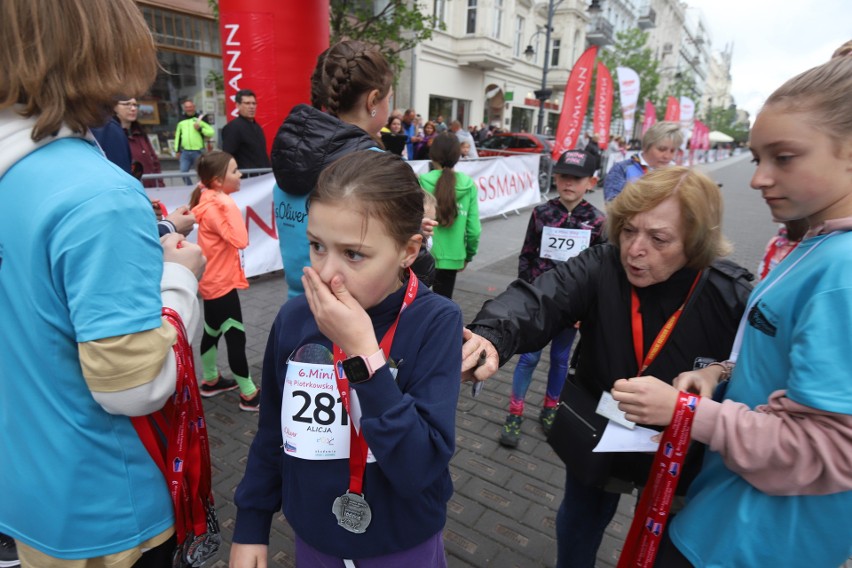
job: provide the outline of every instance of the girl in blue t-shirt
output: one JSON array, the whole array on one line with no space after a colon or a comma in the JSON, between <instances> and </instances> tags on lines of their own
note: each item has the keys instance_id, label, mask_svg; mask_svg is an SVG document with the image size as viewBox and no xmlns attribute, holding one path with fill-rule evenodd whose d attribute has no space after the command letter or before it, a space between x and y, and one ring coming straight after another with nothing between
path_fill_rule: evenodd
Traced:
<instances>
[{"instance_id":1,"label":"girl in blue t-shirt","mask_svg":"<svg viewBox=\"0 0 852 568\"><path fill-rule=\"evenodd\" d=\"M285 303L273 325L264 359L258 432L250 450L245 475L234 496L238 511L231 557L231 567L265 565L271 520L281 507L295 535L297 565L378 568L403 565L441 568L447 566L441 537L452 487L448 465L453 454L455 409L460 386L462 320L459 306L427 289L409 270L422 244L423 193L411 168L397 155L367 150L348 154L323 171L309 200L308 236L311 262L301 277L306 293Z\"/></svg>"},{"instance_id":2,"label":"girl in blue t-shirt","mask_svg":"<svg viewBox=\"0 0 852 568\"><path fill-rule=\"evenodd\" d=\"M750 147L757 167L750 185L761 193L774 218L783 222L806 219L809 227L802 241L752 292L729 361L678 376L673 388L650 376L617 381L612 392L628 419L647 424L669 425L680 389L697 391L703 396L695 408L690 437L709 446L701 471L690 487L687 506L673 519L657 560L657 566L805 566L836 567L852 555L852 386L847 358L852 344L852 178L852 57L840 57L792 78L768 98L752 129ZM722 403L708 398L718 383L731 377Z\"/></svg>"}]
</instances>

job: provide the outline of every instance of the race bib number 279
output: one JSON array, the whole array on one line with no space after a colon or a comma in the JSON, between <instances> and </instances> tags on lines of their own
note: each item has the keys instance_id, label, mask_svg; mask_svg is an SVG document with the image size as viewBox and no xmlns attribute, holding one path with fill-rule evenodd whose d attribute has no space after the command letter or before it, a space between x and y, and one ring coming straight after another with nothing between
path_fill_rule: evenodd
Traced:
<instances>
[{"instance_id":1,"label":"race bib number 279","mask_svg":"<svg viewBox=\"0 0 852 568\"><path fill-rule=\"evenodd\" d=\"M544 227L542 231L542 236L540 246L540 257L558 261L565 261L578 255L590 246L591 231L587 229L569 229L553 227Z\"/></svg>"}]
</instances>

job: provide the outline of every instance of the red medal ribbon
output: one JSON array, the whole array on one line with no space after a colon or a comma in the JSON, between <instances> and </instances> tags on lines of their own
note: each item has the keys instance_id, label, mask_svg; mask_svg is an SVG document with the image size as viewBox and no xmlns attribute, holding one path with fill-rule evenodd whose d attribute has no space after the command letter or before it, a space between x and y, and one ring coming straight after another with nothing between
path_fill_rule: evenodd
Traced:
<instances>
[{"instance_id":1,"label":"red medal ribbon","mask_svg":"<svg viewBox=\"0 0 852 568\"><path fill-rule=\"evenodd\" d=\"M177 377L175 393L166 403L162 409L147 416L131 417L131 421L145 447L165 477L174 506L176 535L179 546L183 544L188 535L200 536L208 532L207 515L214 502L212 491L210 454L206 423L195 374L193 354L182 320L175 310L164 307L161 314L177 330L177 340L173 348L177 365Z\"/></svg>"},{"instance_id":2,"label":"red medal ribbon","mask_svg":"<svg viewBox=\"0 0 852 568\"><path fill-rule=\"evenodd\" d=\"M640 309L640 302L635 287L631 287L631 319L634 350L638 368L637 376L641 376L657 356L673 331L701 276L701 271L696 276L682 304L668 319L653 342L644 358L642 355L644 344L642 319Z\"/></svg>"},{"instance_id":3,"label":"red medal ribbon","mask_svg":"<svg viewBox=\"0 0 852 568\"><path fill-rule=\"evenodd\" d=\"M362 494L364 473L366 465L368 450L368 445L363 435L363 430L357 432L354 425L350 419L350 451L349 466L350 472L349 491L353 493ZM388 361L389 355L395 333L402 313L414 300L420 283L409 267L409 282L398 315L381 340L380 347ZM347 357L336 343L333 350L335 376L342 403L346 412L350 413L349 383L345 376L342 366L342 361Z\"/></svg>"},{"instance_id":4,"label":"red medal ribbon","mask_svg":"<svg viewBox=\"0 0 852 568\"><path fill-rule=\"evenodd\" d=\"M678 398L671 422L664 432L651 469L650 482L643 491L620 556L617 568L652 568L669 515L671 505L682 471L689 444L694 414L701 397L679 391Z\"/></svg>"}]
</instances>

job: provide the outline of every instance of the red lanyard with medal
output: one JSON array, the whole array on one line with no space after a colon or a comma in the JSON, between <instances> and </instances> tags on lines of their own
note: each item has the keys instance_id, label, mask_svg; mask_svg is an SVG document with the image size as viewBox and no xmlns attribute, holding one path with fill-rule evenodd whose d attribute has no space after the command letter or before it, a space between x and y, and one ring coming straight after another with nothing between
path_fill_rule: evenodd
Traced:
<instances>
[{"instance_id":1,"label":"red lanyard with medal","mask_svg":"<svg viewBox=\"0 0 852 568\"><path fill-rule=\"evenodd\" d=\"M689 444L692 421L700 397L680 391L671 422L664 432L651 468L648 485L644 488L620 556L617 568L649 568L653 566L685 459ZM641 376L651 364L671 335L701 276L699 271L682 305L667 320L643 358L642 354L644 343L639 300L634 287L631 291L631 318L634 348L638 369L637 376Z\"/></svg>"},{"instance_id":2,"label":"red lanyard with medal","mask_svg":"<svg viewBox=\"0 0 852 568\"><path fill-rule=\"evenodd\" d=\"M332 510L340 526L349 531L358 534L365 532L371 521L372 516L370 507L363 495L363 482L368 452L368 446L361 429L356 429L355 424L350 419L350 449L349 466L350 474L348 491L334 501ZM401 314L414 301L420 283L409 267L409 276L408 285L398 315L381 340L380 347L387 361ZM335 377L342 404L351 419L349 383L344 373L342 363L346 356L336 343L333 347Z\"/></svg>"}]
</instances>

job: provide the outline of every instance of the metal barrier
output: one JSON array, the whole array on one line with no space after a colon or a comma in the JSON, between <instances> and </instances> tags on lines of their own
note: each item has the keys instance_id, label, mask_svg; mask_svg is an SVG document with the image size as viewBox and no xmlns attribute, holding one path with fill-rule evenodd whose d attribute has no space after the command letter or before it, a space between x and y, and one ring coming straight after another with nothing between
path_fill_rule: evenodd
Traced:
<instances>
[{"instance_id":1,"label":"metal barrier","mask_svg":"<svg viewBox=\"0 0 852 568\"><path fill-rule=\"evenodd\" d=\"M167 183L167 185L184 185L182 178L187 177L198 179L196 170L191 170L187 172L170 171L154 174L143 174L142 179L143 181L150 180L170 180L175 178L179 179L181 183L171 184ZM272 168L250 168L248 169L242 169L239 171L245 175L260 175L272 172Z\"/></svg>"}]
</instances>

